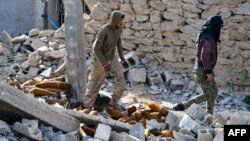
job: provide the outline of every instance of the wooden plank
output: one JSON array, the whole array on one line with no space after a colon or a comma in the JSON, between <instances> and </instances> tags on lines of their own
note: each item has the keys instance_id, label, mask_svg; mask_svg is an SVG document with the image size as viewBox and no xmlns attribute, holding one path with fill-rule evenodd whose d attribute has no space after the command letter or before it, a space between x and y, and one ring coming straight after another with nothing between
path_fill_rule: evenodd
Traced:
<instances>
[{"instance_id":1,"label":"wooden plank","mask_svg":"<svg viewBox=\"0 0 250 141\"><path fill-rule=\"evenodd\" d=\"M129 124L115 120L111 119L108 119L102 116L98 116L92 115L87 114L73 110L66 110L66 114L67 113L76 118L81 122L87 124L87 125L94 124L102 123L108 125L112 128L113 131L120 132L128 132L132 126Z\"/></svg>"},{"instance_id":2,"label":"wooden plank","mask_svg":"<svg viewBox=\"0 0 250 141\"><path fill-rule=\"evenodd\" d=\"M34 118L39 120L39 122L44 123L64 132L70 132L74 131L79 130L80 124L80 122L75 118L64 112L63 108L54 107L49 105L46 103L38 101L38 99L30 95L28 95L17 89L6 84L1 84L0 82L0 109L1 117L7 116L13 116L25 118Z\"/></svg>"}]
</instances>

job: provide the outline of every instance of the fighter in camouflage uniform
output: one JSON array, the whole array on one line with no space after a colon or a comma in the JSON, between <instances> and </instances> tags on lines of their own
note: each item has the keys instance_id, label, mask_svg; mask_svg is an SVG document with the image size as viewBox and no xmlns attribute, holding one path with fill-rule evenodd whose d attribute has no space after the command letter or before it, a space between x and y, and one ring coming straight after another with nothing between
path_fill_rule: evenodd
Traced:
<instances>
[{"instance_id":1,"label":"fighter in camouflage uniform","mask_svg":"<svg viewBox=\"0 0 250 141\"><path fill-rule=\"evenodd\" d=\"M213 71L217 61L217 42L220 42L219 37L220 39L220 32L222 25L223 27L223 22L221 16L212 16L214 17L209 17L205 23L202 27L201 31L198 35L196 49L196 60L194 70L196 77L197 82L200 84L202 89L204 93L197 96L183 103L184 108L190 107L189 106L193 103L200 103L206 101L207 103L207 112L211 114L213 114L213 110L215 105L215 101L217 97L218 90L214 78L215 76Z\"/></svg>"}]
</instances>

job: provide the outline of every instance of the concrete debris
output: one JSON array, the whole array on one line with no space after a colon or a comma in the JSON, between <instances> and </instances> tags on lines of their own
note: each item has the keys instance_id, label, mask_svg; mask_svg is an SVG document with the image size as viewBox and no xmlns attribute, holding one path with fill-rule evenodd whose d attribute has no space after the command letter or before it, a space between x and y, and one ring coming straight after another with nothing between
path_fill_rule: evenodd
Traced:
<instances>
[{"instance_id":1,"label":"concrete debris","mask_svg":"<svg viewBox=\"0 0 250 141\"><path fill-rule=\"evenodd\" d=\"M42 140L42 134L40 130L38 128L38 120L30 120L24 119L23 118L22 123L18 122L15 122L13 128L13 130L26 136L30 138L35 140L40 141Z\"/></svg>"},{"instance_id":2,"label":"concrete debris","mask_svg":"<svg viewBox=\"0 0 250 141\"><path fill-rule=\"evenodd\" d=\"M239 1L235 0L223 3L219 1L179 0L175 1L163 0L152 1L142 0L99 0L91 9L91 15L83 14L86 42L86 62L88 69L91 64L92 46L94 38L98 30L108 18L109 12L117 8L125 13L125 23L122 37L126 62L122 67L127 80L127 90L120 102L124 104L125 110L118 110L105 107L101 109L84 109L80 106L72 110L65 109L69 106L68 95L71 86L68 82L65 72L69 69L65 60L68 53L65 46L65 32L64 25L57 30L50 29L46 30L35 29L29 30L28 35L21 35L13 38L4 30L0 35L0 80L7 84L0 84L0 141L6 141L11 140L16 141L20 140L25 141L35 140L68 141L142 141L146 140L151 141L208 141L212 140L217 141L223 140L223 126L227 124L250 124L249 105L240 102L246 97L250 95L249 90L249 64L249 27L246 21L249 21L249 3L243 0ZM206 113L204 103L191 105L187 110L177 111L173 109L176 103L182 103L204 92L196 82L192 70L195 57L195 50L196 36L205 19L210 16L219 14L223 17L224 23L221 46L219 50L218 66L215 70L217 85L224 90L227 86L225 78L232 78L235 87L239 91L219 91L213 116ZM108 76L105 81L99 93L111 99L115 80L112 76Z\"/></svg>"}]
</instances>

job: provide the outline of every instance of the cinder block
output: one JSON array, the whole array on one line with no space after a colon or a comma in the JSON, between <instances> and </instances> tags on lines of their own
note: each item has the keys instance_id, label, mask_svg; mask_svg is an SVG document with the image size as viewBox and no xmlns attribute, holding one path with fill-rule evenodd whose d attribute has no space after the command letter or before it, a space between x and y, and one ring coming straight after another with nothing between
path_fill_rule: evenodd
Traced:
<instances>
[{"instance_id":1,"label":"cinder block","mask_svg":"<svg viewBox=\"0 0 250 141\"><path fill-rule=\"evenodd\" d=\"M127 78L129 82L146 82L146 69L144 68L132 68L134 69L130 69L127 74Z\"/></svg>"},{"instance_id":2,"label":"cinder block","mask_svg":"<svg viewBox=\"0 0 250 141\"><path fill-rule=\"evenodd\" d=\"M109 141L110 136L111 132L111 127L107 125L102 124L98 124L98 126L95 133L94 137L95 139L99 139L103 141Z\"/></svg>"},{"instance_id":3,"label":"cinder block","mask_svg":"<svg viewBox=\"0 0 250 141\"><path fill-rule=\"evenodd\" d=\"M203 130L199 130L198 133L198 141L213 141L213 137L211 133L210 134L209 130L201 129Z\"/></svg>"},{"instance_id":4,"label":"cinder block","mask_svg":"<svg viewBox=\"0 0 250 141\"><path fill-rule=\"evenodd\" d=\"M185 85L185 84L184 80L178 79L176 80L171 80L170 84L170 88L175 91L176 90L182 90Z\"/></svg>"},{"instance_id":5,"label":"cinder block","mask_svg":"<svg viewBox=\"0 0 250 141\"><path fill-rule=\"evenodd\" d=\"M150 86L154 86L163 84L163 81L161 76L160 73L156 72L155 72L151 74L148 74L147 79L148 83Z\"/></svg>"},{"instance_id":6,"label":"cinder block","mask_svg":"<svg viewBox=\"0 0 250 141\"><path fill-rule=\"evenodd\" d=\"M165 124L168 124L169 129L172 130L178 130L178 126L182 118L184 117L185 113L184 111L169 111L168 115L165 121Z\"/></svg>"},{"instance_id":7,"label":"cinder block","mask_svg":"<svg viewBox=\"0 0 250 141\"><path fill-rule=\"evenodd\" d=\"M181 121L180 122L179 127L181 128L185 128L189 129L195 133L198 134L198 131L201 129L206 129L210 128L206 126L199 121L193 119L186 114L185 114Z\"/></svg>"},{"instance_id":8,"label":"cinder block","mask_svg":"<svg viewBox=\"0 0 250 141\"><path fill-rule=\"evenodd\" d=\"M166 71L164 72L165 80L166 85L170 85L170 83L173 78L173 74L169 71Z\"/></svg>"},{"instance_id":9,"label":"cinder block","mask_svg":"<svg viewBox=\"0 0 250 141\"><path fill-rule=\"evenodd\" d=\"M213 137L214 138L216 134L216 133L215 129L200 129L199 131L198 129L198 134L201 133L210 133Z\"/></svg>"},{"instance_id":10,"label":"cinder block","mask_svg":"<svg viewBox=\"0 0 250 141\"><path fill-rule=\"evenodd\" d=\"M142 141L130 135L126 135L124 140L122 141Z\"/></svg>"},{"instance_id":11,"label":"cinder block","mask_svg":"<svg viewBox=\"0 0 250 141\"><path fill-rule=\"evenodd\" d=\"M132 68L133 68L139 65L139 61L138 57L135 52L131 52L129 53L124 56L126 63L125 63L121 66L123 66L123 72L125 72Z\"/></svg>"},{"instance_id":12,"label":"cinder block","mask_svg":"<svg viewBox=\"0 0 250 141\"><path fill-rule=\"evenodd\" d=\"M198 120L202 121L206 115L206 110L203 108L202 108L198 105L194 103L188 108L188 109L186 113L188 115L192 118L196 120Z\"/></svg>"},{"instance_id":13,"label":"cinder block","mask_svg":"<svg viewBox=\"0 0 250 141\"><path fill-rule=\"evenodd\" d=\"M145 136L144 132L145 134L145 129L142 125L141 123L138 123L136 124L130 129L129 134L130 135L135 137L141 140L141 141L145 141Z\"/></svg>"},{"instance_id":14,"label":"cinder block","mask_svg":"<svg viewBox=\"0 0 250 141\"><path fill-rule=\"evenodd\" d=\"M28 76L33 77L37 75L39 70L39 68L34 67L30 67L28 72Z\"/></svg>"},{"instance_id":15,"label":"cinder block","mask_svg":"<svg viewBox=\"0 0 250 141\"><path fill-rule=\"evenodd\" d=\"M125 138L125 136L114 131L112 131L110 137L109 141L123 141Z\"/></svg>"}]
</instances>

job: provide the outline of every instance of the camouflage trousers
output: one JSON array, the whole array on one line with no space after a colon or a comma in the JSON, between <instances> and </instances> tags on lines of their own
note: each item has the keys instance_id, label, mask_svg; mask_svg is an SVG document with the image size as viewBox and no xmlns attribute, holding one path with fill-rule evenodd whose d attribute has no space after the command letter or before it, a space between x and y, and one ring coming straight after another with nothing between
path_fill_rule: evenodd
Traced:
<instances>
[{"instance_id":1,"label":"camouflage trousers","mask_svg":"<svg viewBox=\"0 0 250 141\"><path fill-rule=\"evenodd\" d=\"M205 101L206 101L207 112L211 114L213 114L213 110L214 110L215 103L218 93L218 88L217 88L215 80L211 81L207 81L207 76L205 72L203 67L195 67L194 70L196 77L196 81L200 84L203 91L203 94L198 95L189 100L185 102L184 103L185 108L189 107L192 103L201 103Z\"/></svg>"},{"instance_id":2,"label":"camouflage trousers","mask_svg":"<svg viewBox=\"0 0 250 141\"><path fill-rule=\"evenodd\" d=\"M108 73L112 73L114 75L115 81L115 85L114 90L111 98L117 101L120 99L124 92L126 83L124 74L122 68L121 64L119 62L117 57L114 57L114 58L111 63L111 68L110 72L105 72L103 65L99 62L97 58L94 58L92 61L90 75L89 73L87 87L86 93L84 99L84 107L93 107L95 101L97 97L102 84L108 74Z\"/></svg>"}]
</instances>

